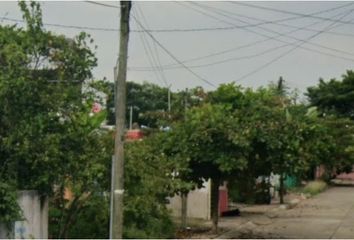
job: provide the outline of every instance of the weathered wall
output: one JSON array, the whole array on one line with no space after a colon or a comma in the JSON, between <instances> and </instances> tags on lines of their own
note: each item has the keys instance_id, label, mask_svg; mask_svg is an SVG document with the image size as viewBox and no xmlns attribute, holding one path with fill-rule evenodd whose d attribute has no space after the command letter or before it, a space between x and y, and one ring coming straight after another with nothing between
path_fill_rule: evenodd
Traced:
<instances>
[{"instance_id":1,"label":"weathered wall","mask_svg":"<svg viewBox=\"0 0 354 240\"><path fill-rule=\"evenodd\" d=\"M187 207L187 217L190 218L197 218L209 220L210 218L210 181L204 183L204 187L203 188L192 191L188 194ZM181 197L177 195L172 198L169 199L170 203L166 206L172 211L172 216L180 217L181 215Z\"/></svg>"},{"instance_id":2,"label":"weathered wall","mask_svg":"<svg viewBox=\"0 0 354 240\"><path fill-rule=\"evenodd\" d=\"M14 223L14 229L9 233L2 223L0 225L0 238L13 238L20 239L27 238L25 239L36 238L48 238L48 200L46 199L41 202L40 198L37 191L30 190L28 191L20 191L18 195L18 202L23 212L23 219L20 219Z\"/></svg>"}]
</instances>

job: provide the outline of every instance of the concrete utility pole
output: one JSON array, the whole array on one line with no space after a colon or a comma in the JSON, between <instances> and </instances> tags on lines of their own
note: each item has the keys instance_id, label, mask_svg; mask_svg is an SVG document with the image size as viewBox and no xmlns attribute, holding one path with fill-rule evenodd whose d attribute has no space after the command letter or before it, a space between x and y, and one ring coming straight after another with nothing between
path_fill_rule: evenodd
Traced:
<instances>
[{"instance_id":1,"label":"concrete utility pole","mask_svg":"<svg viewBox=\"0 0 354 240\"><path fill-rule=\"evenodd\" d=\"M130 106L130 111L129 126L130 131L132 128L133 113L133 106Z\"/></svg>"},{"instance_id":2,"label":"concrete utility pole","mask_svg":"<svg viewBox=\"0 0 354 240\"><path fill-rule=\"evenodd\" d=\"M132 1L120 1L121 8L120 29L120 40L118 66L118 75L116 80L116 92L117 96L115 97L116 101L115 105L116 107L116 121L115 144L115 153L113 175L113 198L113 206L111 230L111 238L116 239L121 239L123 231L123 204L124 182L124 146L125 124L126 102L126 83L127 63L129 32L129 20Z\"/></svg>"},{"instance_id":3,"label":"concrete utility pole","mask_svg":"<svg viewBox=\"0 0 354 240\"><path fill-rule=\"evenodd\" d=\"M168 88L168 111L170 114L171 110L171 85L169 85Z\"/></svg>"}]
</instances>

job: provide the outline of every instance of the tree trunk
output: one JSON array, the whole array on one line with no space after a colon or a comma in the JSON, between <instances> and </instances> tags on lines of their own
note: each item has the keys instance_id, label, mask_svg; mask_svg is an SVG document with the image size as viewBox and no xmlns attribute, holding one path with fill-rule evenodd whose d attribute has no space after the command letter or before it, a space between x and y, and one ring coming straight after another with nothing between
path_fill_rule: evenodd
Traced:
<instances>
[{"instance_id":1,"label":"tree trunk","mask_svg":"<svg viewBox=\"0 0 354 240\"><path fill-rule=\"evenodd\" d=\"M279 190L280 204L284 204L284 178L283 174L284 173L280 174L280 186Z\"/></svg>"},{"instance_id":2,"label":"tree trunk","mask_svg":"<svg viewBox=\"0 0 354 240\"><path fill-rule=\"evenodd\" d=\"M187 204L188 196L188 192L182 192L181 195L181 225L182 229L185 229L187 226Z\"/></svg>"},{"instance_id":3,"label":"tree trunk","mask_svg":"<svg viewBox=\"0 0 354 240\"><path fill-rule=\"evenodd\" d=\"M211 179L211 209L212 227L212 231L215 233L217 233L218 227L219 207L219 190L220 180L218 179Z\"/></svg>"},{"instance_id":4,"label":"tree trunk","mask_svg":"<svg viewBox=\"0 0 354 240\"><path fill-rule=\"evenodd\" d=\"M65 219L64 225L60 232L59 237L61 239L66 238L68 231L71 225L72 218L77 208L79 200L79 196L78 196L74 198L74 199L71 203L69 209L67 209L67 213Z\"/></svg>"}]
</instances>

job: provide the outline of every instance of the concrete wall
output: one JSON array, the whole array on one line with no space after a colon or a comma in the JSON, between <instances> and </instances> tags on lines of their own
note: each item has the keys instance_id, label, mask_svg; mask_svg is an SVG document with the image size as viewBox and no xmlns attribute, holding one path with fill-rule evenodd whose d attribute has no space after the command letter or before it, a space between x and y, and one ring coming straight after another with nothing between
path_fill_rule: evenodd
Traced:
<instances>
[{"instance_id":1,"label":"concrete wall","mask_svg":"<svg viewBox=\"0 0 354 240\"><path fill-rule=\"evenodd\" d=\"M203 188L192 191L188 194L187 207L187 217L190 218L197 218L209 220L210 218L210 180L208 182L203 183ZM178 194L172 198L169 199L170 203L166 206L172 211L172 216L180 217L181 215L181 198Z\"/></svg>"},{"instance_id":2,"label":"concrete wall","mask_svg":"<svg viewBox=\"0 0 354 240\"><path fill-rule=\"evenodd\" d=\"M14 223L14 229L9 233L6 229L3 224L0 224L0 238L14 238L19 239L42 238L48 238L48 200L41 201L37 191L29 190L31 191L20 191L18 195L18 202L21 209L23 213L23 219L20 219Z\"/></svg>"}]
</instances>

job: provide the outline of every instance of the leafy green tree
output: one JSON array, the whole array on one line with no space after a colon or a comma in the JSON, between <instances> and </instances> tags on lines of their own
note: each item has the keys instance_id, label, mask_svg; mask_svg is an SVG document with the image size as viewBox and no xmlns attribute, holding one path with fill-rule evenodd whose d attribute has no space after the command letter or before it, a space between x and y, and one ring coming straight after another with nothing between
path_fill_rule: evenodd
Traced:
<instances>
[{"instance_id":1,"label":"leafy green tree","mask_svg":"<svg viewBox=\"0 0 354 240\"><path fill-rule=\"evenodd\" d=\"M353 160L353 131L354 107L353 103L354 77L354 72L349 69L346 73L342 75L342 80L331 79L330 81L326 82L321 78L317 86L308 88L307 94L311 105L317 107L322 118L323 123L327 128L327 132L332 138L332 142L334 146L328 158L324 163L328 170L328 177L331 178L333 171L340 172L348 172L352 170Z\"/></svg>"},{"instance_id":2,"label":"leafy green tree","mask_svg":"<svg viewBox=\"0 0 354 240\"><path fill-rule=\"evenodd\" d=\"M320 154L328 150L324 144L318 144L325 138L319 133L328 133L323 130L323 127L316 118L307 113L307 108L303 106L298 106L292 105L292 101L287 96L286 86L281 78L277 85L270 86L267 90L261 88L255 91L248 89L243 89L239 86L235 86L233 83L220 86L216 91L210 94L210 101L220 104L222 103L232 110L233 125L230 128L230 137L235 143L244 142L245 144L241 152L243 158L246 159L246 167L235 176L247 179L246 192L253 192L255 177L270 175L271 172L280 174L280 192L281 202L283 202L284 184L284 179L285 175L300 175L308 171L309 167L317 160Z\"/></svg>"},{"instance_id":3,"label":"leafy green tree","mask_svg":"<svg viewBox=\"0 0 354 240\"><path fill-rule=\"evenodd\" d=\"M157 118L166 114L168 107L168 89L160 87L154 84L145 82L142 84L127 81L127 107L133 107L133 121L138 123L139 125L143 125L151 127L156 127ZM108 93L107 106L109 110L108 119L108 124L115 125L114 92L114 83L110 82L106 82L100 85L103 90ZM126 118L126 122L129 123L130 113L131 112L127 111Z\"/></svg>"},{"instance_id":4,"label":"leafy green tree","mask_svg":"<svg viewBox=\"0 0 354 240\"><path fill-rule=\"evenodd\" d=\"M174 227L169 214L166 208L166 200L168 196L172 196L176 189L180 184L180 180L173 177L173 172L178 166L175 162L168 158L161 149L164 138L164 133L157 133L146 138L142 141L126 143L125 185L124 222L124 238L169 238L173 237Z\"/></svg>"},{"instance_id":5,"label":"leafy green tree","mask_svg":"<svg viewBox=\"0 0 354 240\"><path fill-rule=\"evenodd\" d=\"M78 214L83 210L86 203L90 203L90 198L97 194L101 194L109 189L110 164L113 151L113 133L100 130L99 127L107 114L103 111L90 116L91 108L88 107L86 111L67 114L63 123L63 130L59 142L58 150L61 154L62 166L57 172L59 180L55 187L57 188L54 195L51 199L52 210L50 218L51 234L56 238L68 238L71 228L77 219ZM72 198L67 200L65 197L65 191L70 191Z\"/></svg>"},{"instance_id":6,"label":"leafy green tree","mask_svg":"<svg viewBox=\"0 0 354 240\"><path fill-rule=\"evenodd\" d=\"M324 113L333 113L345 117L353 119L354 117L354 106L353 104L354 100L354 96L353 92L354 88L354 71L349 70L342 76L342 80L331 79L330 81L326 82L321 78L317 86L308 88L307 95L312 106L316 106Z\"/></svg>"},{"instance_id":7,"label":"leafy green tree","mask_svg":"<svg viewBox=\"0 0 354 240\"><path fill-rule=\"evenodd\" d=\"M68 125L68 118L72 117L71 113L82 112L90 101L90 97L81 93L81 85L84 80L91 77L91 70L96 64L96 59L89 46L92 41L87 34L83 33L72 39L60 35L56 35L43 29L40 5L34 2L18 2L27 25L25 29L15 26L0 26L0 63L0 99L2 103L0 107L0 161L2 168L0 175L0 181L10 185L14 189L36 189L44 196L51 194L53 190L53 186L60 185L63 178L63 174L68 172L66 161L69 157L64 146L70 142L63 134L70 135ZM0 195L0 198L8 198L9 196Z\"/></svg>"},{"instance_id":8,"label":"leafy green tree","mask_svg":"<svg viewBox=\"0 0 354 240\"><path fill-rule=\"evenodd\" d=\"M33 188L46 191L50 189L54 180L53 171L47 171L57 164L58 157L56 147L58 143L58 137L61 129L60 116L64 111L76 110L78 103L78 99L82 99L80 82L91 75L90 69L95 66L96 60L86 44L86 34L81 34L75 39L69 40L62 36L56 36L42 29L41 12L37 3L31 2L31 9L23 2L19 2L28 26L26 31L12 26L1 26L0 42L1 47L0 57L2 64L0 78L0 96L2 104L0 111L2 116L0 129L1 135L1 160L9 178L18 179L19 188ZM71 82L74 78L79 83ZM52 79L59 82L53 83Z\"/></svg>"},{"instance_id":9,"label":"leafy green tree","mask_svg":"<svg viewBox=\"0 0 354 240\"><path fill-rule=\"evenodd\" d=\"M328 180L332 178L335 174L333 173L351 172L353 168L354 160L354 153L353 149L354 141L354 124L351 119L327 115L327 116L321 118L322 123L326 129L326 134L330 139L331 150L327 154L323 156L323 161L319 162L326 167L327 171L326 170L327 175L325 176Z\"/></svg>"},{"instance_id":10,"label":"leafy green tree","mask_svg":"<svg viewBox=\"0 0 354 240\"><path fill-rule=\"evenodd\" d=\"M171 92L171 112L168 112L168 89L151 83L145 82L141 84L127 81L127 107L133 106L133 122L153 128L169 125L171 122L180 120L184 118L185 109L199 105L206 99L207 95L201 87L198 87L177 92ZM114 83L106 81L94 82L94 87L106 93L108 97L107 99L108 117L108 124L113 125L115 124L114 93ZM130 111L127 111L126 116L126 122L129 123Z\"/></svg>"},{"instance_id":11,"label":"leafy green tree","mask_svg":"<svg viewBox=\"0 0 354 240\"><path fill-rule=\"evenodd\" d=\"M243 146L244 142L235 143L228 137L232 119L228 117L229 113L228 109L221 105L205 104L191 109L186 112L185 120L179 122L172 126L172 130L169 133L169 137L173 139L174 145L170 154L177 155L178 159L184 162L184 167L189 170L181 172L183 180L187 182L193 182L200 187L203 180L211 179L211 211L213 226L213 230L217 231L218 215L219 185L223 183L232 172L242 169L245 165L245 160L241 154L241 149Z\"/></svg>"}]
</instances>

